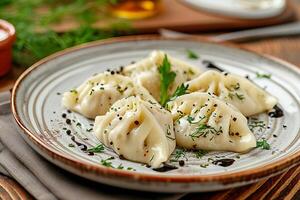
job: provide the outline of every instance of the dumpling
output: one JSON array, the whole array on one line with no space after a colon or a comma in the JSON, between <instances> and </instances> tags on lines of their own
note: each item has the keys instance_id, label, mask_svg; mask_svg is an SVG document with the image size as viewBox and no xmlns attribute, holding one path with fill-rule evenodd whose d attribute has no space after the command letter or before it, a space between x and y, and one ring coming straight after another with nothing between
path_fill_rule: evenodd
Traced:
<instances>
[{"instance_id":1,"label":"dumpling","mask_svg":"<svg viewBox=\"0 0 300 200\"><path fill-rule=\"evenodd\" d=\"M77 112L89 118L94 118L98 115L102 115L106 113L114 102L122 98L134 95L140 96L143 99L154 101L155 100L149 93L146 89L141 86L132 82L130 78L120 75L116 74L112 75L113 74L107 73L101 73L88 79L81 85L76 89L71 90L63 94L62 103L66 108Z\"/></svg>"},{"instance_id":2,"label":"dumpling","mask_svg":"<svg viewBox=\"0 0 300 200\"><path fill-rule=\"evenodd\" d=\"M157 104L155 103L142 100L138 97L131 96L133 97L124 98L116 102L106 114L102 116L97 116L95 120L94 131L98 139L105 145L113 149L117 154L122 156L129 160L145 163L155 168L159 167L163 162L167 161L170 155L174 150L176 145L173 127L172 115Z\"/></svg>"},{"instance_id":3,"label":"dumpling","mask_svg":"<svg viewBox=\"0 0 300 200\"><path fill-rule=\"evenodd\" d=\"M277 103L277 99L269 94L265 91L250 81L243 77L237 75L225 73L209 70L198 77L184 84L188 84L190 86L188 88L189 92L196 92L194 91L207 92L213 94L217 96L221 99L233 105L240 110L243 115L248 116L256 114L272 109Z\"/></svg>"},{"instance_id":4,"label":"dumpling","mask_svg":"<svg viewBox=\"0 0 300 200\"><path fill-rule=\"evenodd\" d=\"M242 152L247 151L256 146L256 139L252 132L249 129L247 123L247 119L234 107L213 96L206 93L194 92L194 93L183 95L168 103L167 105L173 116L176 141L179 146L190 149L219 150L225 151Z\"/></svg>"},{"instance_id":5,"label":"dumpling","mask_svg":"<svg viewBox=\"0 0 300 200\"><path fill-rule=\"evenodd\" d=\"M196 77L200 74L200 70L196 67L186 63L178 59L174 58L162 51L153 51L148 57L134 64L125 67L122 72L124 75L132 77L135 80L147 89L154 98L159 102L160 96L160 75L158 71L159 66L161 65L166 54L171 65L171 70L175 72L176 74L175 80L169 89L169 94L173 94L177 87L183 83L192 79Z\"/></svg>"}]
</instances>

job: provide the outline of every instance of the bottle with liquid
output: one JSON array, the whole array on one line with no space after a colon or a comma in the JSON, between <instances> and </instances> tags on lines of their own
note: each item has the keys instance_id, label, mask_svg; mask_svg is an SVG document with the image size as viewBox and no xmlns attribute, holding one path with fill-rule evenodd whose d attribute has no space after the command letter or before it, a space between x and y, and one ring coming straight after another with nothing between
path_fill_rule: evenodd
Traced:
<instances>
[{"instance_id":1,"label":"bottle with liquid","mask_svg":"<svg viewBox=\"0 0 300 200\"><path fill-rule=\"evenodd\" d=\"M120 18L131 19L141 19L153 16L159 12L161 5L160 0L118 0L117 3L111 5L111 11L113 15Z\"/></svg>"}]
</instances>

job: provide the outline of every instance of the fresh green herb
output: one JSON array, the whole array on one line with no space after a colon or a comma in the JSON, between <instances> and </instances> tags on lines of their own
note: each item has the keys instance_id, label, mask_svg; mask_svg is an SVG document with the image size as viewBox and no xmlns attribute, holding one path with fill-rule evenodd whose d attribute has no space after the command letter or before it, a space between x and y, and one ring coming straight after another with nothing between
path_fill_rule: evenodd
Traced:
<instances>
[{"instance_id":1,"label":"fresh green herb","mask_svg":"<svg viewBox=\"0 0 300 200\"><path fill-rule=\"evenodd\" d=\"M176 73L172 71L171 70L171 64L168 59L167 55L165 55L163 60L162 65L160 65L158 69L160 76L161 83L160 88L160 103L163 107L166 104L169 98L168 94L168 90L170 86L174 81L176 76Z\"/></svg>"},{"instance_id":2,"label":"fresh green herb","mask_svg":"<svg viewBox=\"0 0 300 200\"><path fill-rule=\"evenodd\" d=\"M16 66L28 67L33 63L42 58L57 51L76 45L91 41L108 38L115 36L119 36L121 33L126 34L130 33L131 31L128 21L114 19L109 16L108 7L111 2L117 0L99 0L95 1L87 0L75 0L71 1L51 0L0 0L0 18L9 21L16 27L17 39L13 48L13 61ZM98 19L110 21L110 23L98 29L94 28L95 23ZM70 21L76 22L76 26L67 31L59 28Z\"/></svg>"},{"instance_id":3,"label":"fresh green herb","mask_svg":"<svg viewBox=\"0 0 300 200\"><path fill-rule=\"evenodd\" d=\"M90 128L85 130L88 132L91 132L93 129L94 128Z\"/></svg>"},{"instance_id":4,"label":"fresh green herb","mask_svg":"<svg viewBox=\"0 0 300 200\"><path fill-rule=\"evenodd\" d=\"M75 89L70 90L71 93L78 94L77 90Z\"/></svg>"},{"instance_id":5,"label":"fresh green herb","mask_svg":"<svg viewBox=\"0 0 300 200\"><path fill-rule=\"evenodd\" d=\"M114 168L112 164L113 163L109 161L115 159L112 157L109 158L103 160L102 158L101 163L102 165L107 167Z\"/></svg>"},{"instance_id":6,"label":"fresh green herb","mask_svg":"<svg viewBox=\"0 0 300 200\"><path fill-rule=\"evenodd\" d=\"M72 148L76 146L75 145L71 143L68 145L68 146Z\"/></svg>"},{"instance_id":7,"label":"fresh green herb","mask_svg":"<svg viewBox=\"0 0 300 200\"><path fill-rule=\"evenodd\" d=\"M131 167L127 167L127 170L132 171L130 170L135 171L137 171L135 169Z\"/></svg>"},{"instance_id":8,"label":"fresh green herb","mask_svg":"<svg viewBox=\"0 0 300 200\"><path fill-rule=\"evenodd\" d=\"M150 160L150 162L154 159L154 155L153 154Z\"/></svg>"},{"instance_id":9,"label":"fresh green herb","mask_svg":"<svg viewBox=\"0 0 300 200\"><path fill-rule=\"evenodd\" d=\"M103 152L105 148L104 148L103 144L100 144L95 147L91 148L86 151L90 152L97 153L102 153Z\"/></svg>"},{"instance_id":10,"label":"fresh green herb","mask_svg":"<svg viewBox=\"0 0 300 200\"><path fill-rule=\"evenodd\" d=\"M168 101L171 100L173 100L180 96L185 95L183 94L187 94L187 92L189 85L187 84L188 85L184 85L183 83L179 86L178 86L173 94L169 99Z\"/></svg>"},{"instance_id":11,"label":"fresh green herb","mask_svg":"<svg viewBox=\"0 0 300 200\"><path fill-rule=\"evenodd\" d=\"M172 160L172 161L176 161L174 162L179 161L177 160L183 157L185 157L186 153L186 150L184 149L176 149L174 153L172 155L174 156Z\"/></svg>"},{"instance_id":12,"label":"fresh green herb","mask_svg":"<svg viewBox=\"0 0 300 200\"><path fill-rule=\"evenodd\" d=\"M235 93L236 97L240 100L243 100L244 99L244 95L242 94Z\"/></svg>"},{"instance_id":13,"label":"fresh green herb","mask_svg":"<svg viewBox=\"0 0 300 200\"><path fill-rule=\"evenodd\" d=\"M124 169L124 166L121 164L119 164L117 168L118 169Z\"/></svg>"},{"instance_id":14,"label":"fresh green herb","mask_svg":"<svg viewBox=\"0 0 300 200\"><path fill-rule=\"evenodd\" d=\"M231 100L235 97L240 100L244 100L245 98L243 94L241 94L229 92L228 95L228 96Z\"/></svg>"},{"instance_id":15,"label":"fresh green herb","mask_svg":"<svg viewBox=\"0 0 300 200\"><path fill-rule=\"evenodd\" d=\"M235 84L230 86L230 90L233 91L234 90L238 90L240 88L240 84L238 83Z\"/></svg>"},{"instance_id":16,"label":"fresh green herb","mask_svg":"<svg viewBox=\"0 0 300 200\"><path fill-rule=\"evenodd\" d=\"M258 72L256 72L256 78L265 78L270 79L271 78L271 74L262 74Z\"/></svg>"},{"instance_id":17,"label":"fresh green herb","mask_svg":"<svg viewBox=\"0 0 300 200\"><path fill-rule=\"evenodd\" d=\"M265 150L270 150L270 144L266 141L268 140L263 139L259 141L257 141L256 148L261 148Z\"/></svg>"},{"instance_id":18,"label":"fresh green herb","mask_svg":"<svg viewBox=\"0 0 300 200\"><path fill-rule=\"evenodd\" d=\"M211 134L212 135L213 135L211 139L216 135L218 135L222 132L221 128L218 130L217 130L214 128L208 125L204 124L199 124L199 125L194 132L189 135L192 139L193 141L197 138L202 137L206 137Z\"/></svg>"},{"instance_id":19,"label":"fresh green herb","mask_svg":"<svg viewBox=\"0 0 300 200\"><path fill-rule=\"evenodd\" d=\"M200 116L198 121L194 122L195 118L189 115L188 117L187 115L187 121L191 124L199 124L202 120L206 118L206 116Z\"/></svg>"},{"instance_id":20,"label":"fresh green herb","mask_svg":"<svg viewBox=\"0 0 300 200\"><path fill-rule=\"evenodd\" d=\"M199 165L201 166L199 167L206 168L210 165L208 163L204 163Z\"/></svg>"},{"instance_id":21,"label":"fresh green herb","mask_svg":"<svg viewBox=\"0 0 300 200\"><path fill-rule=\"evenodd\" d=\"M259 132L263 132L266 128L266 125L264 121L261 121L256 119L250 118L248 122L248 126L251 131L254 132L256 130L261 131Z\"/></svg>"},{"instance_id":22,"label":"fresh green herb","mask_svg":"<svg viewBox=\"0 0 300 200\"><path fill-rule=\"evenodd\" d=\"M189 50L188 48L187 53L188 58L193 59L198 59L199 57L196 53L191 50Z\"/></svg>"},{"instance_id":23,"label":"fresh green herb","mask_svg":"<svg viewBox=\"0 0 300 200\"><path fill-rule=\"evenodd\" d=\"M187 121L191 124L192 124L195 118L189 115L188 117L187 115Z\"/></svg>"},{"instance_id":24,"label":"fresh green herb","mask_svg":"<svg viewBox=\"0 0 300 200\"><path fill-rule=\"evenodd\" d=\"M209 152L206 150L201 150L201 149L195 152L195 154L196 158L200 159L201 158Z\"/></svg>"}]
</instances>

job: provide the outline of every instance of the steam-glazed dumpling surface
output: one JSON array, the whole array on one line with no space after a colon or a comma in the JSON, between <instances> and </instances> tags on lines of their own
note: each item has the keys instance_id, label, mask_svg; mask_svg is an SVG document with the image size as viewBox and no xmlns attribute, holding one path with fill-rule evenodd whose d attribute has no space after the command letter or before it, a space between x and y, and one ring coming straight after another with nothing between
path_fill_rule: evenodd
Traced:
<instances>
[{"instance_id":1,"label":"steam-glazed dumpling surface","mask_svg":"<svg viewBox=\"0 0 300 200\"><path fill-rule=\"evenodd\" d=\"M177 144L182 147L190 149L220 150L227 151L242 152L247 151L256 146L256 141L255 137L248 127L246 118L234 107L213 96L206 93L197 92L189 94L181 96L167 104L173 116L176 140Z\"/></svg>"},{"instance_id":2,"label":"steam-glazed dumpling surface","mask_svg":"<svg viewBox=\"0 0 300 200\"><path fill-rule=\"evenodd\" d=\"M248 116L264 112L273 108L277 103L277 99L256 85L252 82L243 77L237 75L219 72L211 70L202 74L198 77L186 83L189 85L188 90L191 92L199 91L200 92L207 92L213 94L217 96L221 99L233 105L240 110L243 115Z\"/></svg>"},{"instance_id":3,"label":"steam-glazed dumpling surface","mask_svg":"<svg viewBox=\"0 0 300 200\"><path fill-rule=\"evenodd\" d=\"M145 88L139 85L132 82L130 78L121 75L115 74L113 75L109 73L101 73L97 75L90 78L77 88L64 93L63 96L62 103L66 108L77 112L89 118L94 118L98 115L102 115L106 113L112 105L113 103L122 98L134 95L140 96L143 99L155 101L154 99Z\"/></svg>"},{"instance_id":4,"label":"steam-glazed dumpling surface","mask_svg":"<svg viewBox=\"0 0 300 200\"><path fill-rule=\"evenodd\" d=\"M113 149L118 154L130 160L148 164L155 168L160 166L163 162L167 161L170 155L174 150L176 145L173 127L172 115L157 104L155 103L142 100L138 97L132 97L124 98L116 102L105 115L96 117L94 131L99 140L105 145Z\"/></svg>"},{"instance_id":5,"label":"steam-glazed dumpling surface","mask_svg":"<svg viewBox=\"0 0 300 200\"><path fill-rule=\"evenodd\" d=\"M200 74L200 70L196 67L186 63L178 59L174 58L162 51L153 51L148 57L131 65L125 67L123 71L123 75L129 76L145 87L156 100L159 100L160 96L160 83L161 85L160 76L158 70L159 67L162 63L166 54L168 60L171 64L171 70L175 72L176 74L175 80L169 89L169 94L173 94L177 87L183 83L192 79L196 77Z\"/></svg>"}]
</instances>

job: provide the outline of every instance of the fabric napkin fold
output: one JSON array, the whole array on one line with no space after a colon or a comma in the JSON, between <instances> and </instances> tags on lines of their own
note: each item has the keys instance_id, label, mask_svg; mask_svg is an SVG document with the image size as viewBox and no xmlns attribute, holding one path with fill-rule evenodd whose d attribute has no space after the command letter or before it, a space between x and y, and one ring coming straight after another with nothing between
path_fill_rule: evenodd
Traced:
<instances>
[{"instance_id":1,"label":"fabric napkin fold","mask_svg":"<svg viewBox=\"0 0 300 200\"><path fill-rule=\"evenodd\" d=\"M53 200L57 199L76 200L98 200L103 199L107 200L122 199L156 199L175 200L180 198L185 194L168 194L144 192L124 189L119 188L97 183L72 174L54 165L43 158L32 149L24 140L21 135L22 134L14 121L7 102L9 101L10 95L9 91L4 93L0 93L0 172L15 179L22 186L34 197L39 200Z\"/></svg>"}]
</instances>

